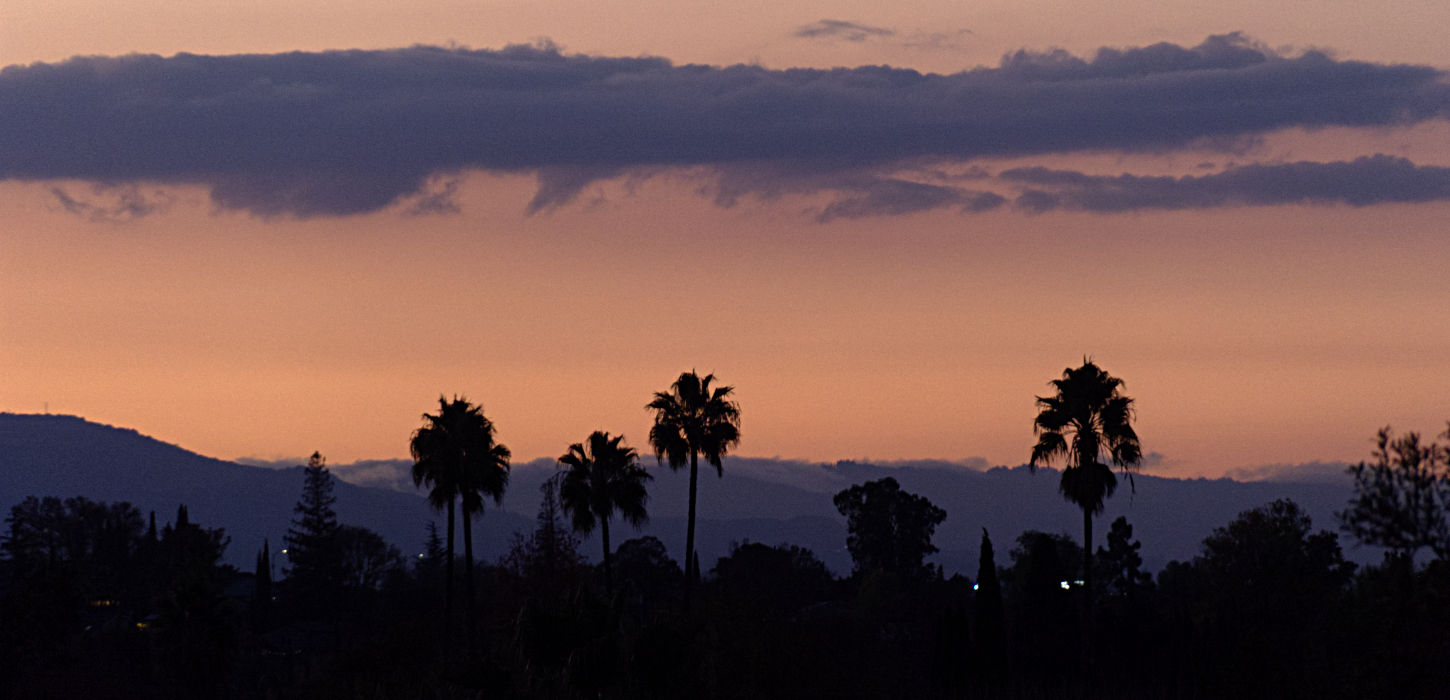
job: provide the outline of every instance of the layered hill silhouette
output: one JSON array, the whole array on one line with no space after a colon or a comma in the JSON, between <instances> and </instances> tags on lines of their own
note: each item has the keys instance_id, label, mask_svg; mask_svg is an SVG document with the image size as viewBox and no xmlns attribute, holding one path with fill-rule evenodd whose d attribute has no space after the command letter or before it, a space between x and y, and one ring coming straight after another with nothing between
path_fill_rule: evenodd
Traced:
<instances>
[{"instance_id":1,"label":"layered hill silhouette","mask_svg":"<svg viewBox=\"0 0 1450 700\"><path fill-rule=\"evenodd\" d=\"M280 550L303 484L302 467L280 470L259 468L206 457L129 430L96 424L74 416L0 414L0 504L6 511L27 496L83 496L96 500L130 502L144 512L155 511L159 525L174 519L179 504L187 505L190 519L206 527L224 527L231 541L225 556L228 563L250 570L265 537L275 551ZM431 512L421 496L337 482L335 508L341 522L372 528L409 555L421 553ZM508 532L492 538L485 531L484 538L506 541ZM513 519L510 528L524 525Z\"/></svg>"},{"instance_id":2,"label":"layered hill silhouette","mask_svg":"<svg viewBox=\"0 0 1450 700\"><path fill-rule=\"evenodd\" d=\"M792 543L810 548L839 575L849 571L845 523L832 504L832 495L853 484L892 475L906 490L925 495L949 513L934 539L941 552L932 559L950 573L974 574L982 527L990 529L1002 565L1017 536L1029 529L1081 535L1081 512L1057 494L1058 472L1045 468L1032 475L1025 467L981 469L959 463L927 461L884 465L845 461L823 464L774 459L728 458L723 479L703 470L699 486L698 548L705 571L736 542ZM206 457L126 429L97 424L75 416L0 414L0 507L6 511L27 496L84 496L95 500L131 502L144 512L155 510L159 524L173 519L178 505L187 504L191 519L209 527L224 527L231 538L227 561L248 570L265 537L279 550L304 480L300 467L281 468L247 465ZM1126 483L1108 504L1099 532L1121 514L1133 524L1148 569L1156 571L1169 560L1192 558L1207 535L1242 511L1279 498L1294 498L1314 519L1316 527L1334 530L1334 512L1343 508L1352 491L1347 479L1291 482L1178 479L1139 474L1135 491ZM373 460L366 462L367 486L338 481L336 509L341 522L373 528L411 557L422 551L428 520L439 519L401 477L407 461ZM551 459L516 464L502 508L490 506L474 533L481 559L491 561L506 552L513 533L531 531L541 482L556 470ZM688 474L657 466L649 455L642 461L656 477L650 486L650 524L641 532L659 537L675 557L683 552ZM1382 551L1344 541L1346 556L1362 562L1378 562ZM598 559L597 542L586 538L583 553ZM616 542L638 535L624 527L613 535ZM341 464L338 473L345 478L360 471Z\"/></svg>"}]
</instances>

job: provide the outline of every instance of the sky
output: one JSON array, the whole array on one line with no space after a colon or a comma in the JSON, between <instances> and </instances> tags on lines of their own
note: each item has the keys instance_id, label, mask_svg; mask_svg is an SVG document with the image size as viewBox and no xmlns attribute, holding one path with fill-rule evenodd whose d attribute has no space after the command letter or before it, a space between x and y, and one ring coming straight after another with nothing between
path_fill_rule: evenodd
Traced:
<instances>
[{"instance_id":1,"label":"sky","mask_svg":"<svg viewBox=\"0 0 1450 700\"><path fill-rule=\"evenodd\" d=\"M1445 2L1032 2L582 2L131 2L11 0L0 7L0 152L0 411L75 413L222 458L278 458L322 452L337 462L405 457L408 437L443 394L480 402L519 460L556 456L594 430L607 430L646 450L649 397L692 368L734 386L743 412L741 455L814 461L940 459L1019 465L1030 454L1035 395L1086 355L1126 383L1152 474L1217 477L1266 465L1365 460L1380 426L1438 434L1450 417L1450 91Z\"/></svg>"}]
</instances>

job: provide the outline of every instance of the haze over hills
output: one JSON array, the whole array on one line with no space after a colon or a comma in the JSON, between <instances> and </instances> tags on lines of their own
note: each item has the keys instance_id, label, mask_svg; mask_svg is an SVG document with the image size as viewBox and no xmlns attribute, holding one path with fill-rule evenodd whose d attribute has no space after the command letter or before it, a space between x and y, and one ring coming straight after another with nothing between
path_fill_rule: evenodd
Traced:
<instances>
[{"instance_id":1,"label":"haze over hills","mask_svg":"<svg viewBox=\"0 0 1450 700\"><path fill-rule=\"evenodd\" d=\"M698 537L702 567L708 571L716 557L726 554L732 541L786 542L808 547L840 575L850 570L845 523L832 504L832 495L853 484L892 475L908 490L926 496L949 513L934 539L941 552L933 558L948 572L974 576L982 527L989 528L1002 565L1017 536L1027 528L1081 536L1081 512L1058 496L1056 470L996 467L969 462L927 461L875 464L846 461L822 464L777 459L728 458L723 479L701 466ZM155 510L160 524L172 519L178 503L186 503L193 520L209 527L225 527L232 540L227 562L249 570L265 536L279 549L302 485L302 471L289 461L237 463L202 456L129 430L96 424L74 416L0 414L0 506L7 508L30 495L130 501L143 511ZM1294 481L1187 480L1138 475L1135 490L1124 482L1094 530L1100 547L1109 521L1124 514L1134 526L1147 567L1155 572L1169 560L1194 557L1203 538L1244 510L1281 498L1293 498L1313 517L1316 527L1335 530L1334 511L1343 508L1352 491L1340 465L1310 465L1273 471ZM341 522L372 528L411 556L422 550L426 522L435 516L408 479L405 460L374 460L337 466L336 507ZM552 459L515 464L503 506L489 507L474 533L479 558L492 561L505 552L514 531L531 531L542 481L556 470ZM659 537L676 557L683 551L688 471L672 472L647 455L642 461L656 477L650 486L652 521L642 532ZM1362 563L1379 561L1382 552L1341 539L1347 556ZM597 560L599 544L586 538L583 553ZM616 543L637 535L624 527L614 533Z\"/></svg>"}]
</instances>

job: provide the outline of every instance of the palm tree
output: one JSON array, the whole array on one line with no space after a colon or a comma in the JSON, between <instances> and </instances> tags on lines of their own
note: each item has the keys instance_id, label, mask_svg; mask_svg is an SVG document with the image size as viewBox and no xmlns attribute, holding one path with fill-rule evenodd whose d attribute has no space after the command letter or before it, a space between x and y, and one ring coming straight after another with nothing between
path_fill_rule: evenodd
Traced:
<instances>
[{"instance_id":1,"label":"palm tree","mask_svg":"<svg viewBox=\"0 0 1450 700\"><path fill-rule=\"evenodd\" d=\"M1091 619L1092 521L1104 508L1105 501L1116 489L1118 481L1111 467L1101 461L1105 458L1131 478L1141 463L1141 448L1138 436L1130 424L1133 416L1133 399L1120 394L1125 382L1108 374L1085 357L1084 364L1076 369L1065 369L1062 378L1050 382L1056 395L1037 398L1038 414L1034 422L1034 432L1038 438L1029 463L1031 469L1060 459L1065 463L1060 482L1060 491L1066 499L1079 506L1084 515L1083 578L1083 637L1084 673L1086 678L1089 628Z\"/></svg>"},{"instance_id":2,"label":"palm tree","mask_svg":"<svg viewBox=\"0 0 1450 700\"><path fill-rule=\"evenodd\" d=\"M482 407L473 405L465 398L455 397L451 402L440 396L440 412L436 415L424 414L425 425L414 433L410 442L410 451L415 461L412 471L415 486L429 486L428 502L437 510L448 510L445 617L451 620L452 612L455 529L454 518L455 502L461 499L466 558L465 585L471 627L474 613L471 515L482 511L485 495L500 503L508 483L510 451L494 441L494 425L482 413Z\"/></svg>"},{"instance_id":3,"label":"palm tree","mask_svg":"<svg viewBox=\"0 0 1450 700\"><path fill-rule=\"evenodd\" d=\"M637 529L648 522L646 507L648 495L645 483L653 478L639 463L636 449L623 444L623 436L612 437L606 432L594 431L585 443L574 444L557 460L568 469L562 473L559 496L563 506L570 515L574 529L586 535L592 532L597 524L601 530L607 590L612 593L610 522L616 512L627 522Z\"/></svg>"},{"instance_id":4,"label":"palm tree","mask_svg":"<svg viewBox=\"0 0 1450 700\"><path fill-rule=\"evenodd\" d=\"M734 389L728 386L711 389L713 374L701 378L693 371L681 374L668 392L657 392L646 408L654 412L654 423L648 437L658 461L667 457L671 469L678 471L688 462L690 469L690 478L686 554L686 598L687 604L694 579L698 576L694 560L698 459L702 454L710 464L716 467L718 475L723 477L722 457L739 442L740 414L738 405L729 399Z\"/></svg>"}]
</instances>

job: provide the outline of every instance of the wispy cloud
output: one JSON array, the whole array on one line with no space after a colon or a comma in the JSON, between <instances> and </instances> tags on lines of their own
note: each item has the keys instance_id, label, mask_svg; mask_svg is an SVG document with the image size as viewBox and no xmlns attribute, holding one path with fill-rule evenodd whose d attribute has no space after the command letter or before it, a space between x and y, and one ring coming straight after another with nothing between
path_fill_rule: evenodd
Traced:
<instances>
[{"instance_id":1,"label":"wispy cloud","mask_svg":"<svg viewBox=\"0 0 1450 700\"><path fill-rule=\"evenodd\" d=\"M174 202L174 198L163 191L155 190L148 193L135 184L113 186L103 185L94 186L90 195L75 195L69 189L60 186L50 187L50 193L55 203L65 212L96 222L123 223L167 210Z\"/></svg>"},{"instance_id":2,"label":"wispy cloud","mask_svg":"<svg viewBox=\"0 0 1450 700\"><path fill-rule=\"evenodd\" d=\"M975 35L969 28L952 31L927 31L919 30L905 31L889 28L871 26L855 22L831 19L824 19L798 28L792 33L795 38L829 41L845 41L853 43L882 42L901 47L925 51L955 50L961 48L966 37Z\"/></svg>"},{"instance_id":3,"label":"wispy cloud","mask_svg":"<svg viewBox=\"0 0 1450 700\"><path fill-rule=\"evenodd\" d=\"M817 22L800 27L794 32L794 36L802 38L823 39L841 39L852 42L863 42L870 38L891 37L897 34L895 30L870 26L848 21L829 19L824 19Z\"/></svg>"},{"instance_id":4,"label":"wispy cloud","mask_svg":"<svg viewBox=\"0 0 1450 700\"><path fill-rule=\"evenodd\" d=\"M1006 170L998 175L1000 181L1031 186L1015 201L1018 207L1037 213L1059 209L1110 213L1154 209L1202 209L1235 205L1318 204L1342 204L1358 206L1397 202L1422 202L1450 200L1450 167L1418 166L1409 160L1380 154L1344 162L1300 162L1284 164L1254 164L1234 167L1212 175L1173 177L1148 177L1133 175L1104 176L1038 167Z\"/></svg>"},{"instance_id":5,"label":"wispy cloud","mask_svg":"<svg viewBox=\"0 0 1450 700\"><path fill-rule=\"evenodd\" d=\"M535 174L540 186L527 211L540 213L571 202L591 181L688 167L716 173L715 200L726 206L743 194L816 191L837 195L817 213L820 219L900 214L947 206L973 211L999 207L1001 195L892 175L923 163L1078 152L1162 151L1208 142L1234 143L1287 127L1377 127L1444 118L1450 110L1450 87L1433 67L1336 60L1320 52L1284 57L1229 34L1190 48L1165 43L1137 49L1101 49L1089 60L1059 52L1010 54L999 65L945 76L884 67L820 70L674 65L665 59L564 55L555 48L519 46L483 51L435 48L261 55L88 57L0 70L0 179L39 181L69 179L123 185L145 183L204 184L217 207L262 216L314 217L368 213L401 203L417 214L456 208L446 181L470 170ZM1361 203L1439 199L1438 170L1371 158L1364 163L1264 166L1169 183L1128 175L1117 181L1084 180L1014 171L997 184L1028 188L1015 203L1028 210L1079 209L1095 211L1308 200ZM1254 177L1273 179L1280 193L1264 200L1212 191L1242 192ZM776 172L770 182L734 183L732 172ZM1347 168L1339 191L1320 181ZM67 194L60 205L81 213L85 203ZM1169 194L1132 194L1156 187ZM851 24L855 31L891 31Z\"/></svg>"}]
</instances>

